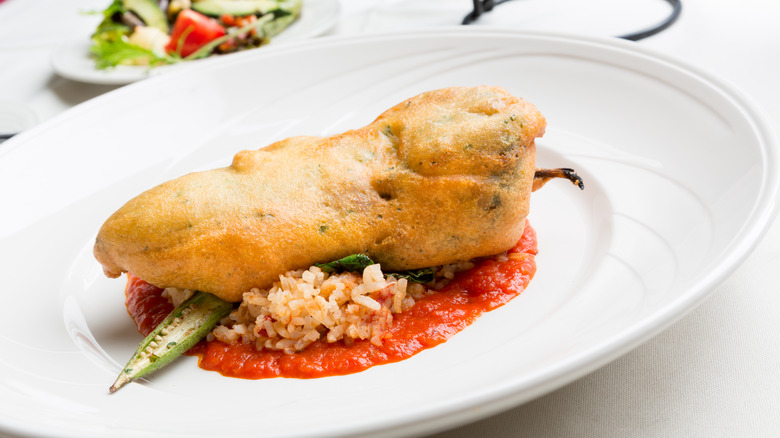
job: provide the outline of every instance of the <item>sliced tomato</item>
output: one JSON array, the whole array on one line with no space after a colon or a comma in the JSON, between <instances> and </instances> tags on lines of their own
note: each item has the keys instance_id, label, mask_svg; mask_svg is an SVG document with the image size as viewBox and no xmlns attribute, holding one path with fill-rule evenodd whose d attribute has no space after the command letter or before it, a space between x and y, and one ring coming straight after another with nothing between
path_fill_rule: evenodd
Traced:
<instances>
[{"instance_id":1,"label":"sliced tomato","mask_svg":"<svg viewBox=\"0 0 780 438\"><path fill-rule=\"evenodd\" d=\"M216 21L200 13L190 9L186 9L180 12L174 24L170 41L165 48L168 53L178 53L183 57L187 57L209 42L226 34L225 28Z\"/></svg>"}]
</instances>

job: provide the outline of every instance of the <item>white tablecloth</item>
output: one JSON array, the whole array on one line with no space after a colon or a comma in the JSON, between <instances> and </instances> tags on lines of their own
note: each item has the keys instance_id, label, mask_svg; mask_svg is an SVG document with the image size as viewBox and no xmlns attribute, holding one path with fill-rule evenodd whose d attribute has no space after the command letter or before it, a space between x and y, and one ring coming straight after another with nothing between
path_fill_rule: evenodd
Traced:
<instances>
[{"instance_id":1,"label":"white tablecloth","mask_svg":"<svg viewBox=\"0 0 780 438\"><path fill-rule=\"evenodd\" d=\"M624 356L577 381L522 406L484 420L434 435L439 438L485 436L508 437L780 437L780 268L780 225L775 224L745 263L715 291L711 298L669 329ZM669 30L636 43L683 59L718 74L751 96L780 126L780 3L772 0L683 0L683 14ZM70 81L55 75L50 66L50 54L65 41L87 35L96 18L73 19L73 10L101 9L109 0L7 0L0 4L0 127L3 122L2 105L22 105L27 108L26 123L41 123L77 104L116 88ZM480 20L480 25L509 25L525 28L610 35L621 34L653 23L670 10L663 0L521 0L497 7L501 14L492 13ZM331 34L350 34L424 26L457 24L471 6L469 0L343 0L341 18Z\"/></svg>"}]
</instances>

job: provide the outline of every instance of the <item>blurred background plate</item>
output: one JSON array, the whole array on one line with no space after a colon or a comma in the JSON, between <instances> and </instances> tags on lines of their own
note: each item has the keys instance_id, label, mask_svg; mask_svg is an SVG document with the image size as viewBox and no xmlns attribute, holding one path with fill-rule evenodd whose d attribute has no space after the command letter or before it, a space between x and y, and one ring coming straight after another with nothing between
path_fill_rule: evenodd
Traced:
<instances>
[{"instance_id":1,"label":"blurred background plate","mask_svg":"<svg viewBox=\"0 0 780 438\"><path fill-rule=\"evenodd\" d=\"M96 69L94 60L90 56L90 49L91 41L88 34L82 38L66 43L58 49L53 51L51 59L53 69L59 75L68 79L95 84L122 85L127 84L172 70L193 65L200 60L152 68L141 66L132 66L122 65L109 69ZM272 40L271 44L277 44L311 38L322 35L331 29L337 22L339 15L339 5L338 0L304 0L301 17ZM223 58L232 54L218 56ZM267 49L267 45L259 49Z\"/></svg>"}]
</instances>

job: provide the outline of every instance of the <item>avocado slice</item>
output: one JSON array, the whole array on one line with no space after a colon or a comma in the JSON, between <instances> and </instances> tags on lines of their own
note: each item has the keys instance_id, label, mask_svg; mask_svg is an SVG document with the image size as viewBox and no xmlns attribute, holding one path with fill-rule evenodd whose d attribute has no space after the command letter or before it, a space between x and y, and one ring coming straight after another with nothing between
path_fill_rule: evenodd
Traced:
<instances>
[{"instance_id":1,"label":"avocado slice","mask_svg":"<svg viewBox=\"0 0 780 438\"><path fill-rule=\"evenodd\" d=\"M258 15L264 15L271 12L277 15L291 15L296 16L300 13L301 0L285 0L281 1L277 0L201 0L192 2L192 9L197 11L206 15L217 17L226 14L235 16Z\"/></svg>"},{"instance_id":2,"label":"avocado slice","mask_svg":"<svg viewBox=\"0 0 780 438\"><path fill-rule=\"evenodd\" d=\"M128 10L133 12L148 26L157 28L167 33L169 32L169 24L165 14L159 7L156 0L122 0L123 6Z\"/></svg>"},{"instance_id":3,"label":"avocado slice","mask_svg":"<svg viewBox=\"0 0 780 438\"><path fill-rule=\"evenodd\" d=\"M278 9L271 12L275 14L275 18L263 26L263 31L265 32L265 36L269 38L274 37L280 33L296 20L300 12L281 9Z\"/></svg>"}]
</instances>

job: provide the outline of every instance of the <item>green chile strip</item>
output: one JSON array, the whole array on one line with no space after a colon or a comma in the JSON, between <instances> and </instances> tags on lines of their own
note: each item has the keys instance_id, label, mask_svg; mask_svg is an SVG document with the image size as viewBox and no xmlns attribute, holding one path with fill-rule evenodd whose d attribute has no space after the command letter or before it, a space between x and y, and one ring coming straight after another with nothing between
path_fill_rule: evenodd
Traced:
<instances>
[{"instance_id":1,"label":"green chile strip","mask_svg":"<svg viewBox=\"0 0 780 438\"><path fill-rule=\"evenodd\" d=\"M215 325L233 309L233 304L208 293L200 292L195 292L192 297L185 301L172 311L141 343L133 356L128 362L110 389L111 394L128 383L163 367L171 362L194 345L208 333L212 330Z\"/></svg>"},{"instance_id":2,"label":"green chile strip","mask_svg":"<svg viewBox=\"0 0 780 438\"><path fill-rule=\"evenodd\" d=\"M367 267L374 264L374 261L364 254L353 254L338 260L327 263L318 263L314 265L318 267L324 272L329 273L345 271L352 272L361 272ZM435 269L432 267L398 272L385 273L385 276L393 276L397 278L405 278L409 281L420 283L427 283L433 280L435 275Z\"/></svg>"}]
</instances>

